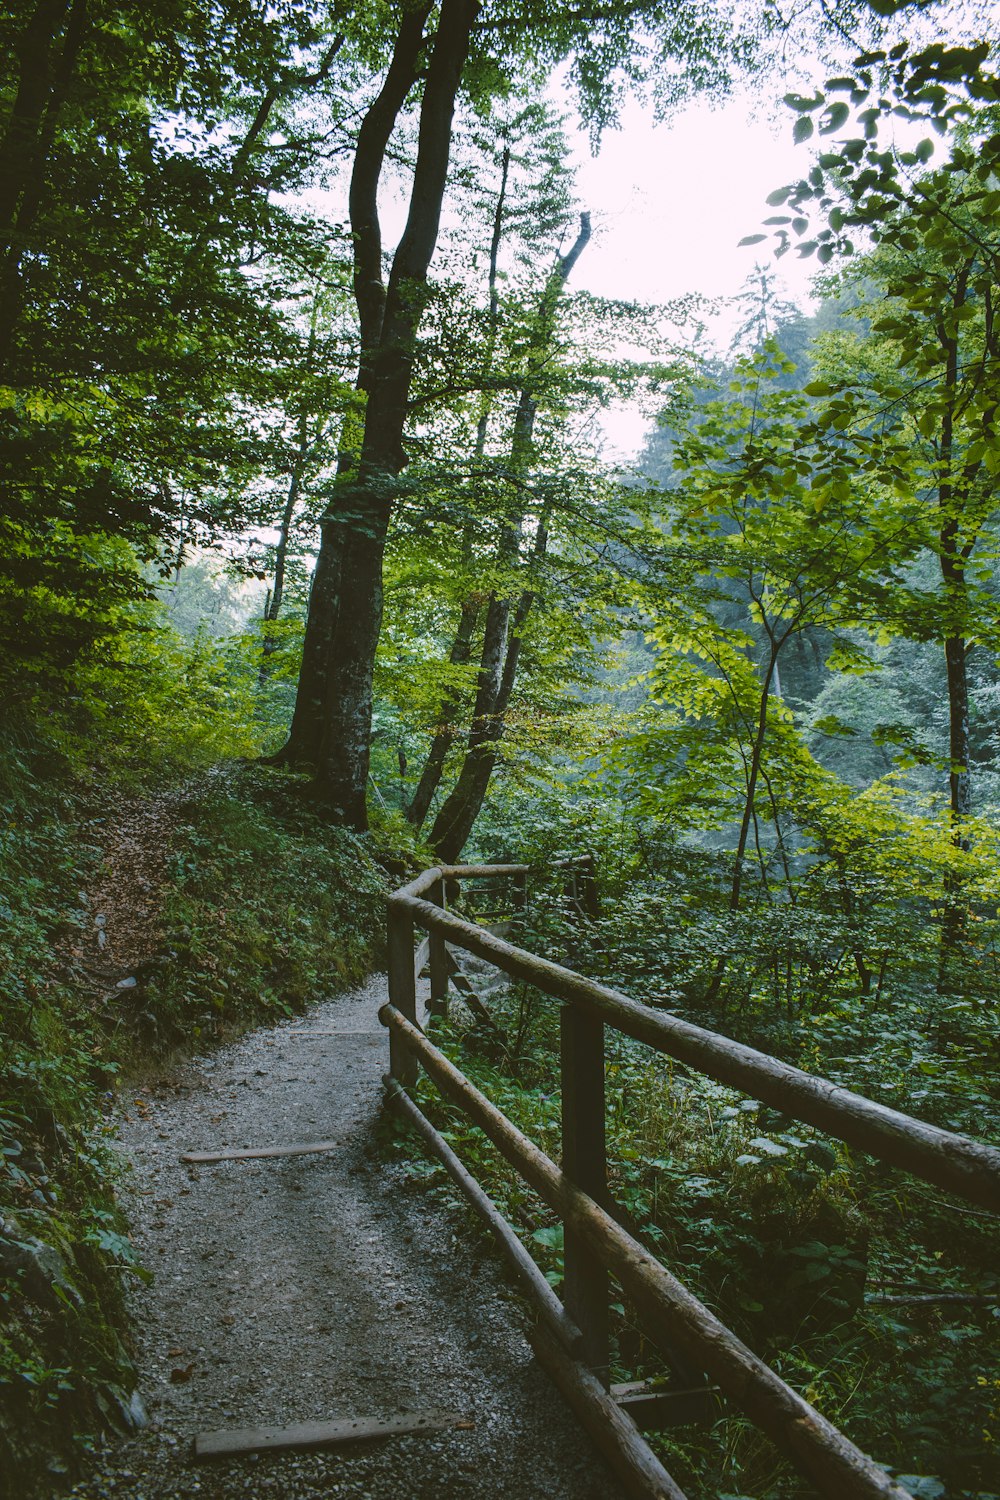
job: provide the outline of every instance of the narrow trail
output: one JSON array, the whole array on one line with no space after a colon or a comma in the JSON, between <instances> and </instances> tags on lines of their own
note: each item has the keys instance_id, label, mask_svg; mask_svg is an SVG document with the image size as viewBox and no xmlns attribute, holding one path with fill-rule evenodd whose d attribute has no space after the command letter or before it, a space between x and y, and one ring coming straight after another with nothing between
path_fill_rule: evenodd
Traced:
<instances>
[{"instance_id":1,"label":"narrow trail","mask_svg":"<svg viewBox=\"0 0 1000 1500\"><path fill-rule=\"evenodd\" d=\"M72 1494L78 1500L151 1500L339 1496L370 1500L538 1500L622 1500L620 1491L531 1355L523 1333L526 1318L494 1256L465 1210L442 1202L432 1182L380 1153L381 1078L388 1064L388 1041L376 1018L385 980L377 976L362 989L323 1004L301 1019L249 1036L209 1058L185 1065L136 1094L118 1130L119 1149L134 1166L130 1209L137 1248L155 1280L132 1295L141 1390L151 1424L135 1438L107 1448ZM324 1419L391 1416L430 1408L463 1413L470 1426L339 1450L276 1453L194 1464L190 1445L197 1432ZM180 1163L181 1152L321 1140L340 1143L327 1154L192 1166Z\"/></svg>"}]
</instances>

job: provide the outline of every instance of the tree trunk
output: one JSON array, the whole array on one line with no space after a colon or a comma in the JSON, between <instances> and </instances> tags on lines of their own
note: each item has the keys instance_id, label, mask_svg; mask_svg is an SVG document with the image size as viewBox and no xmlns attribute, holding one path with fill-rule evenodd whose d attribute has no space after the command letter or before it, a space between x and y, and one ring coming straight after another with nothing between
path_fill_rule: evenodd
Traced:
<instances>
[{"instance_id":1,"label":"tree trunk","mask_svg":"<svg viewBox=\"0 0 1000 1500\"><path fill-rule=\"evenodd\" d=\"M957 631L945 638L944 645L949 721L949 801L952 845L958 852L970 848L966 826L972 811L969 700L967 662L968 644L964 636ZM941 993L949 989L948 977L952 962L966 935L967 913L960 875L949 870L945 875L938 988ZM949 616L957 622L965 602L966 585L964 559L954 552L943 549L957 547L956 527L948 525L942 538L941 568L945 582Z\"/></svg>"},{"instance_id":2,"label":"tree trunk","mask_svg":"<svg viewBox=\"0 0 1000 1500\"><path fill-rule=\"evenodd\" d=\"M65 101L88 28L87 0L41 0L13 49L18 59L18 87L0 152L0 243L3 247L0 265L0 371L8 370L12 356L14 332L21 312L22 294L20 271L22 255L44 201L46 170L60 112ZM61 31L64 37L58 58L52 57Z\"/></svg>"},{"instance_id":3,"label":"tree trunk","mask_svg":"<svg viewBox=\"0 0 1000 1500\"><path fill-rule=\"evenodd\" d=\"M389 74L360 131L350 198L355 245L355 294L361 320L362 350L359 385L367 396L362 447L355 481L344 484L325 522L307 624L303 671L285 759L314 765L316 792L332 819L362 831L367 825L365 798L369 767L373 671L382 613L382 561L396 478L406 462L402 441L415 353L415 337L425 300L427 272L436 243L449 162L454 107L479 5L476 0L443 0L423 91L417 153L407 223L394 257L388 287L383 289L377 190L385 149L398 113L418 74L427 6L404 13Z\"/></svg>"},{"instance_id":4,"label":"tree trunk","mask_svg":"<svg viewBox=\"0 0 1000 1500\"><path fill-rule=\"evenodd\" d=\"M324 723L328 689L328 668L334 631L340 604L340 585L343 559L341 539L329 536L337 524L331 518L321 521L321 543L311 583L301 665L298 680L295 706L286 744L273 758L275 763L314 769L318 763Z\"/></svg>"},{"instance_id":5,"label":"tree trunk","mask_svg":"<svg viewBox=\"0 0 1000 1500\"><path fill-rule=\"evenodd\" d=\"M946 631L944 646L949 719L949 798L952 844L958 852L970 848L965 826L972 810L971 795L969 701L967 666L968 645L962 626L968 614L966 569L970 548L963 547L960 533L961 483L956 484L955 426L959 373L959 342L957 334L949 335L942 325L938 334L944 357L945 401L941 419L940 474L938 489L939 533L938 553L945 599ZM950 989L950 972L955 954L963 942L968 920L959 874L949 870L945 878L938 979L938 990L942 993ZM957 275L953 297L956 310L965 304L971 261Z\"/></svg>"},{"instance_id":6,"label":"tree trunk","mask_svg":"<svg viewBox=\"0 0 1000 1500\"><path fill-rule=\"evenodd\" d=\"M448 752L455 738L455 724L461 708L462 694L454 686L446 694L425 763L413 797L406 811L407 820L417 828L423 827L441 779ZM501 155L501 177L493 218L488 278L489 305L488 344L485 366L487 371L492 369L499 315L498 262L502 240L511 152L506 146ZM479 616L479 600L467 599L462 604L458 625L449 655L450 665L464 665L470 660L472 639ZM485 452L491 403L490 393L483 392L477 425L475 459L481 461ZM471 553L471 537L467 528L465 535L464 549L466 560Z\"/></svg>"},{"instance_id":7,"label":"tree trunk","mask_svg":"<svg viewBox=\"0 0 1000 1500\"><path fill-rule=\"evenodd\" d=\"M754 825L756 793L762 767L767 728L767 709L780 650L789 637L790 631L778 641L771 636L768 661L761 687L755 731L748 761L745 756L746 792L734 862L729 901L729 910L734 913L740 909L746 851L751 829ZM704 997L705 1004L713 1004L721 988L726 966L725 955L717 957Z\"/></svg>"},{"instance_id":8,"label":"tree trunk","mask_svg":"<svg viewBox=\"0 0 1000 1500\"><path fill-rule=\"evenodd\" d=\"M269 659L278 647L273 634L266 627L277 622L283 600L284 584L291 527L301 488L302 471L306 456L306 445L300 441L299 453L291 475L285 504L280 521L272 586L269 591L263 618L264 628L257 684L263 689L270 674Z\"/></svg>"},{"instance_id":9,"label":"tree trunk","mask_svg":"<svg viewBox=\"0 0 1000 1500\"><path fill-rule=\"evenodd\" d=\"M489 610L483 653L484 670L481 674L475 714L469 738L469 744L456 785L440 809L433 825L430 842L443 863L456 863L481 811L500 752L500 743L505 727L505 718L515 682L521 646L521 633L534 601L534 592L525 591L518 602L509 636L510 608Z\"/></svg>"},{"instance_id":10,"label":"tree trunk","mask_svg":"<svg viewBox=\"0 0 1000 1500\"><path fill-rule=\"evenodd\" d=\"M754 817L757 786L760 775L767 727L767 708L778 659L778 647L772 640L768 663L762 683L756 728L747 771L746 793L735 857L729 904L730 912L740 908L743 872L747 844Z\"/></svg>"},{"instance_id":11,"label":"tree trunk","mask_svg":"<svg viewBox=\"0 0 1000 1500\"><path fill-rule=\"evenodd\" d=\"M439 785L448 751L456 736L455 724L461 704L461 695L456 689L447 695L418 784L406 813L408 821L419 829L425 822L435 793ZM467 598L462 604L460 618L449 655L450 665L459 666L467 664L471 656L472 640L479 614L479 602Z\"/></svg>"},{"instance_id":12,"label":"tree trunk","mask_svg":"<svg viewBox=\"0 0 1000 1500\"><path fill-rule=\"evenodd\" d=\"M438 812L431 833L431 844L444 862L451 863L458 858L482 808L496 762L521 650L521 634L535 599L534 590L522 591L511 623L511 600L492 595L488 606L475 704L467 751L455 786ZM557 304L572 270L592 235L589 213L581 213L579 233L571 249L559 261L546 286L539 310L539 324L527 358L529 380L550 352ZM529 465L538 402L532 383L521 388L514 420L511 444L511 470L516 476ZM516 560L524 517L510 518L501 535L498 560L501 566ZM548 516L541 515L532 554L537 562L544 556L548 540Z\"/></svg>"}]
</instances>

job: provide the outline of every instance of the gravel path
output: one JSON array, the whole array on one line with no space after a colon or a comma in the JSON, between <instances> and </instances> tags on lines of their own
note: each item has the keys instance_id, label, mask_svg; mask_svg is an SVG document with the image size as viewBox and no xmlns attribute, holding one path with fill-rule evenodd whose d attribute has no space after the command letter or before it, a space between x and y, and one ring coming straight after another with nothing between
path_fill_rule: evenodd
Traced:
<instances>
[{"instance_id":1,"label":"gravel path","mask_svg":"<svg viewBox=\"0 0 1000 1500\"><path fill-rule=\"evenodd\" d=\"M385 997L384 980L376 977L364 989L325 1003L300 1020L251 1036L152 1085L120 1124L120 1148L134 1165L133 1230L140 1253L156 1279L133 1296L142 1394L151 1422L140 1435L105 1451L73 1494L79 1500L127 1497L142 1500L341 1496L348 1500L488 1500L621 1500L621 1493L530 1354L523 1332L526 1317L499 1264L464 1207L444 1207L425 1179L380 1153L381 1080L389 1045L375 1013ZM404 1437L338 1451L272 1454L194 1465L190 1452L196 1432L359 1416L387 1417L428 1408L461 1412L473 1425L424 1437ZM321 1155L184 1166L181 1151L321 1140L339 1141L338 1149Z\"/></svg>"}]
</instances>

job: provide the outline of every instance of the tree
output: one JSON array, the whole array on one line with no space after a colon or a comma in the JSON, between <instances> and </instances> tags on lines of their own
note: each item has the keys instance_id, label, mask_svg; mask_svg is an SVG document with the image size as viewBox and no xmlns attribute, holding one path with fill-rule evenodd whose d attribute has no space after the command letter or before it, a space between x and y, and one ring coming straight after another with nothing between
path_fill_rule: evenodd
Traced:
<instances>
[{"instance_id":1,"label":"tree","mask_svg":"<svg viewBox=\"0 0 1000 1500\"><path fill-rule=\"evenodd\" d=\"M965 49L931 48L911 56L904 46L859 58L853 76L834 80L812 100L791 99L800 116L795 134L807 140L813 132L812 114L820 110L821 129L836 136L851 119L851 105L828 94L848 92L861 129L821 155L808 180L771 195L775 205L787 203L800 217L777 216L784 249L792 233L806 234L814 204L828 224L799 248L829 262L836 253L854 254L848 235L860 230L874 238L876 249L859 258L846 278L883 300L853 380L840 392L836 420L845 433L878 426L882 442L910 445L909 485L930 507L927 538L940 567L940 596L909 629L918 633L932 629L943 652L949 716L949 792L953 843L959 852L967 847L966 825L973 810L968 661L976 639L996 645L993 600L976 582L976 557L996 508L1000 398L1000 331L995 324L1000 293L1000 239L995 228L1000 201L996 178L1000 155L996 105L1000 100L1000 79L982 69L989 49L984 45ZM907 152L882 148L877 127L890 111L958 132L947 162L931 168L934 145L928 137ZM965 915L955 879L948 881L943 926L944 963L961 938Z\"/></svg>"},{"instance_id":2,"label":"tree","mask_svg":"<svg viewBox=\"0 0 1000 1500\"><path fill-rule=\"evenodd\" d=\"M780 663L791 642L806 629L831 631L879 617L886 591L884 580L919 546L912 523L913 506L893 491L904 474L899 454L847 445L828 413L808 394L780 389L790 364L771 343L755 357L737 362L730 395L692 411L689 432L677 445L678 486L670 494L661 565L641 586L660 657L650 676L653 694L670 715L623 751L642 765L645 784L651 757L675 773L669 787L649 787L659 806L670 805L682 817L730 818L733 797L738 808L728 906L734 913L741 905L748 852L753 847L767 886L761 821L770 821L787 880L789 873L781 815L788 805L769 766L768 747L776 741L779 755L800 756L790 712L779 690ZM719 609L737 599L743 604L743 621L720 621Z\"/></svg>"},{"instance_id":3,"label":"tree","mask_svg":"<svg viewBox=\"0 0 1000 1500\"><path fill-rule=\"evenodd\" d=\"M202 541L243 519L236 496L249 488L258 455L257 435L242 418L248 403L261 395L260 374L285 353L277 255L270 274L259 265L263 246L284 244L288 261L308 262L317 253L315 230L271 195L300 185L314 168L303 131L289 125L303 91L326 92L342 63L345 37L308 9L281 6L265 14L249 6L136 6L129 0L41 0L9 7L0 26L5 61L0 81L0 435L3 447L0 625L2 670L23 698L38 681L109 639L98 600L125 605L149 588L136 563L178 556L177 530Z\"/></svg>"},{"instance_id":4,"label":"tree","mask_svg":"<svg viewBox=\"0 0 1000 1500\"><path fill-rule=\"evenodd\" d=\"M313 584L296 709L283 759L315 767L317 789L333 818L356 828L365 828L373 670L382 613L381 564L400 473L406 462L404 441L418 330L427 295L427 273L436 243L448 171L455 108L463 85L477 107L515 84L518 70L534 71L569 56L590 119L597 129L609 119L616 67L637 83L655 75L667 58L684 65L659 74L674 96L692 83L724 82L729 67L747 58L751 38L726 28L698 7L680 13L664 1L633 7L565 11L444 0L435 26L428 5L401 12L390 67L359 131L350 196L361 351L358 385L364 399L363 429L353 460L345 463L338 503L327 513ZM417 153L412 173L407 224L384 282L377 192L389 139L409 95L423 74Z\"/></svg>"}]
</instances>

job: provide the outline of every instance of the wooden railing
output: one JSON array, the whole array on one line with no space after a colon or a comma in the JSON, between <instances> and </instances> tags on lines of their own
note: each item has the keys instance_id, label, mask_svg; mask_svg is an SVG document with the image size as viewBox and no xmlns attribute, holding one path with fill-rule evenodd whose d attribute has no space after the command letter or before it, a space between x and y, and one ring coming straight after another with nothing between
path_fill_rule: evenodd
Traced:
<instances>
[{"instance_id":1,"label":"wooden railing","mask_svg":"<svg viewBox=\"0 0 1000 1500\"><path fill-rule=\"evenodd\" d=\"M981 1207L1000 1213L1000 1150L919 1121L729 1039L646 1005L517 946L445 908L462 881L507 878L523 893L529 869L524 865L433 867L394 893L389 902L389 999L379 1016L390 1032L389 1102L417 1131L492 1230L540 1315L532 1346L631 1493L649 1500L686 1500L641 1436L639 1422L652 1427L670 1406L703 1409L716 1392L736 1403L823 1495L835 1500L907 1500L908 1493L782 1380L703 1305L617 1221L606 1182L604 1028L605 1024L729 1086ZM447 1004L450 944L561 1001L562 1165L557 1165L507 1119L428 1038L418 1022L417 980L429 962L429 1014ZM564 1302L560 1301L513 1230L408 1094L421 1064L446 1097L458 1104L550 1208L564 1223ZM608 1278L611 1273L634 1305L648 1334L676 1365L700 1372L696 1389L664 1397L608 1385ZM429 934L414 954L416 928Z\"/></svg>"}]
</instances>

